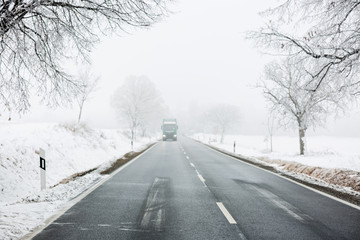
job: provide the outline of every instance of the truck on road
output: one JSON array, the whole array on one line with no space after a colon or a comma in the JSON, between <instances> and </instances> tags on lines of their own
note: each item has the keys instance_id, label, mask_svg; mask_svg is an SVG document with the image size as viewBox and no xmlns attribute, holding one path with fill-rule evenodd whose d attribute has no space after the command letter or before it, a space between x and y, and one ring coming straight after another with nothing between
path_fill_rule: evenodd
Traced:
<instances>
[{"instance_id":1,"label":"truck on road","mask_svg":"<svg viewBox=\"0 0 360 240\"><path fill-rule=\"evenodd\" d=\"M165 141L169 139L176 141L177 141L177 131L178 127L176 119L163 119L163 123L161 127L162 131L162 140Z\"/></svg>"}]
</instances>

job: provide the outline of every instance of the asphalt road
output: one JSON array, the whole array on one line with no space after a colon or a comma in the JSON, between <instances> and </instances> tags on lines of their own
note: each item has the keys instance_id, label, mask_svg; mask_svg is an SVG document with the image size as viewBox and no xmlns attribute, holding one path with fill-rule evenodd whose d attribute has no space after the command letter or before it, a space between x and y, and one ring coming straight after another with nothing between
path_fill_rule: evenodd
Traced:
<instances>
[{"instance_id":1,"label":"asphalt road","mask_svg":"<svg viewBox=\"0 0 360 240\"><path fill-rule=\"evenodd\" d=\"M360 210L356 209L315 192L263 170L249 165L214 151L190 139L182 138L176 142L160 142L71 208L35 237L36 240L45 239L191 239L297 239L360 239Z\"/></svg>"}]
</instances>

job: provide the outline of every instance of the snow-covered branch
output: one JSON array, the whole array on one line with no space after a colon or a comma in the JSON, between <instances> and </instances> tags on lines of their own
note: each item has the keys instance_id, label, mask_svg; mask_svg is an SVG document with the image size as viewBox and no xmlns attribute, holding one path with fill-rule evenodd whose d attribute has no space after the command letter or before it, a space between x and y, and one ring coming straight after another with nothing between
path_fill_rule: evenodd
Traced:
<instances>
[{"instance_id":1,"label":"snow-covered branch","mask_svg":"<svg viewBox=\"0 0 360 240\"><path fill-rule=\"evenodd\" d=\"M285 55L295 58L301 58L313 63L308 65L316 65L317 67L306 67L307 72L312 76L312 91L317 91L321 85L326 85L330 79L338 82L338 88L351 88L351 92L357 92L360 86L357 80L360 72L359 64L360 50L360 2L356 1L336 0L337 1L321 0L310 1L304 0L287 0L282 4L263 13L268 18L268 22L263 28L248 34L249 38L254 39L260 48L271 49L280 55Z\"/></svg>"},{"instance_id":2,"label":"snow-covered branch","mask_svg":"<svg viewBox=\"0 0 360 240\"><path fill-rule=\"evenodd\" d=\"M107 34L117 30L126 31L134 27L147 27L159 20L166 14L165 0L49 0L1 0L0 5L0 106L9 105L12 110L19 112L24 112L29 109L29 98L31 92L35 92L42 98L45 103L55 106L67 102L79 93L81 87L72 76L68 75L62 67L64 59L87 60L88 54L94 44L99 41L99 34Z\"/></svg>"}]
</instances>

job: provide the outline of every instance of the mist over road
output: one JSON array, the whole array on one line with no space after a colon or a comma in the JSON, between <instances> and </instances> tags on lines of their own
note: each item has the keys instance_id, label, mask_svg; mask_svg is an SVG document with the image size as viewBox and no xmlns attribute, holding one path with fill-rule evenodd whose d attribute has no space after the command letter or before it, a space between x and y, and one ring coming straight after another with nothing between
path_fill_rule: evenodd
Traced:
<instances>
[{"instance_id":1,"label":"mist over road","mask_svg":"<svg viewBox=\"0 0 360 240\"><path fill-rule=\"evenodd\" d=\"M178 141L160 142L87 196L71 208L40 233L33 239L207 239L360 239L360 211L356 209L315 192L275 175L214 151L190 139L180 137Z\"/></svg>"}]
</instances>

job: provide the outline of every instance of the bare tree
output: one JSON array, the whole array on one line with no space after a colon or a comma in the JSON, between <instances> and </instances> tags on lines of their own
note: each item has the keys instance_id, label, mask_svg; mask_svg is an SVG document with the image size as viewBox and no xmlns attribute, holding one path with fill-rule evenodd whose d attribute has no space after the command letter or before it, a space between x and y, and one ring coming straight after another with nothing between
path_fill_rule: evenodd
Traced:
<instances>
[{"instance_id":1,"label":"bare tree","mask_svg":"<svg viewBox=\"0 0 360 240\"><path fill-rule=\"evenodd\" d=\"M308 91L307 87L312 78L298 62L293 62L288 59L281 63L273 63L266 66L265 71L265 80L258 86L263 89L264 98L269 101L271 110L276 116L279 121L280 126L295 126L298 128L299 136L300 154L303 155L305 151L305 146L304 141L306 130L310 127L320 126L325 122L328 115L336 110L345 108L346 98L342 95L346 93L337 91L329 84L320 86L317 91Z\"/></svg>"},{"instance_id":2,"label":"bare tree","mask_svg":"<svg viewBox=\"0 0 360 240\"><path fill-rule=\"evenodd\" d=\"M336 80L338 89L349 88L349 94L357 95L360 93L359 68L360 46L360 1L334 0L335 1L317 0L312 1L304 0L286 0L279 6L264 12L263 15L269 18L268 24L258 31L250 34L250 37L258 42L261 47L265 47L268 51L270 45L279 54L284 54L288 56L306 59L317 65L317 68L306 69L312 75L312 91L316 91L323 84L327 85L329 80Z\"/></svg>"},{"instance_id":3,"label":"bare tree","mask_svg":"<svg viewBox=\"0 0 360 240\"><path fill-rule=\"evenodd\" d=\"M141 127L144 135L147 130L156 128L157 131L161 123L161 120L166 110L166 107L162 98L154 83L145 76L137 77L138 76L133 76L127 78L122 86L116 90L112 98L112 105L117 113L119 120L126 123L130 129L132 141L136 138L138 128Z\"/></svg>"},{"instance_id":4,"label":"bare tree","mask_svg":"<svg viewBox=\"0 0 360 240\"><path fill-rule=\"evenodd\" d=\"M80 70L78 78L78 81L80 85L80 93L76 96L76 100L79 107L78 123L80 123L81 118L85 102L89 99L90 95L96 90L96 87L100 78L99 76L96 76L92 73L90 68L88 68Z\"/></svg>"},{"instance_id":5,"label":"bare tree","mask_svg":"<svg viewBox=\"0 0 360 240\"><path fill-rule=\"evenodd\" d=\"M8 106L15 111L22 113L30 107L29 98L32 92L42 96L42 100L49 105L56 106L72 98L80 91L79 85L74 78L67 74L61 66L64 59L87 59L87 55L94 43L99 41L99 34L107 34L115 30L128 31L130 27L147 27L161 18L166 12L165 0L58 0L2 0L0 4L0 105Z\"/></svg>"},{"instance_id":6,"label":"bare tree","mask_svg":"<svg viewBox=\"0 0 360 240\"><path fill-rule=\"evenodd\" d=\"M233 126L237 123L239 122L240 116L240 112L238 107L233 105L227 104L218 104L218 105L211 107L210 108L206 113L205 111L205 119L216 128L218 128L220 132L220 136L221 136L220 142L223 143L225 134L229 128Z\"/></svg>"}]
</instances>

